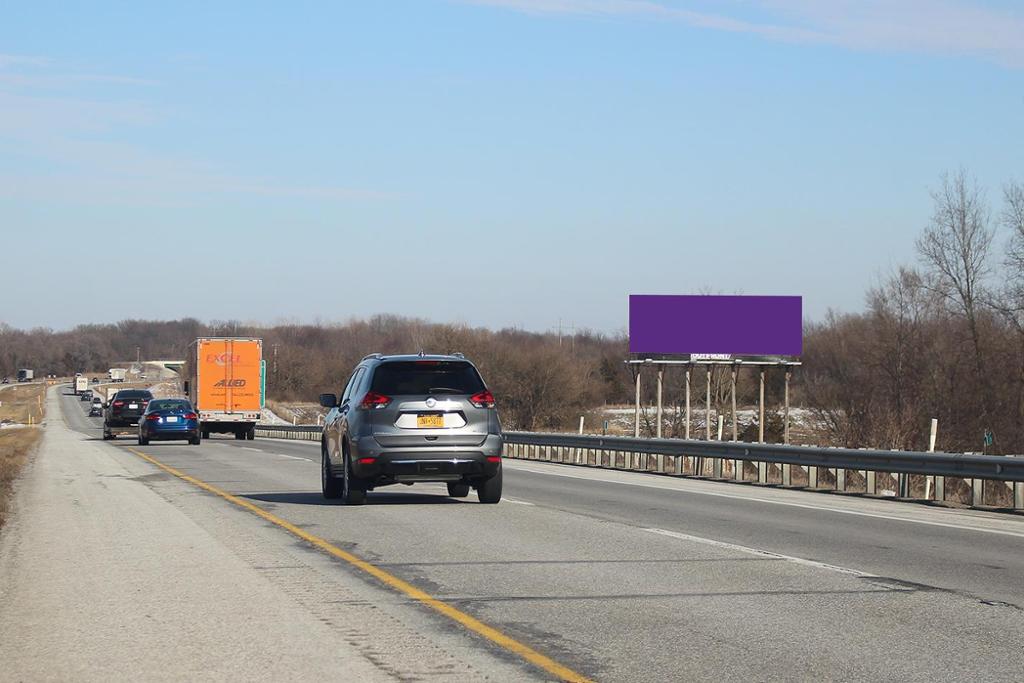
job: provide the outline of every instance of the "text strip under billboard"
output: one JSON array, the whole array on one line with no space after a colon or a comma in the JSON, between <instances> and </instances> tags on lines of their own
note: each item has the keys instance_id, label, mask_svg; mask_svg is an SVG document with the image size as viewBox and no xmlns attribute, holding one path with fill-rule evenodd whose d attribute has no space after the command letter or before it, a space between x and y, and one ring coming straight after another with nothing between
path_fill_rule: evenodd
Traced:
<instances>
[{"instance_id":1,"label":"text strip under billboard","mask_svg":"<svg viewBox=\"0 0 1024 683\"><path fill-rule=\"evenodd\" d=\"M634 354L716 354L790 356L800 356L802 352L802 297L794 296L629 295L629 334L630 352Z\"/></svg>"}]
</instances>

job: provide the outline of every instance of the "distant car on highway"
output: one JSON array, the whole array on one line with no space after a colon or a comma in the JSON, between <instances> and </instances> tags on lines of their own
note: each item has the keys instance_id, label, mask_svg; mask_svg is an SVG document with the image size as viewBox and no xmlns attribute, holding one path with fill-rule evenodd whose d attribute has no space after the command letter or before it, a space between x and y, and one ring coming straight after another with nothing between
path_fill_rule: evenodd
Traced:
<instances>
[{"instance_id":1,"label":"distant car on highway","mask_svg":"<svg viewBox=\"0 0 1024 683\"><path fill-rule=\"evenodd\" d=\"M10 382L10 378L8 377L3 377L1 381L0 379L0 384L9 384Z\"/></svg>"},{"instance_id":2,"label":"distant car on highway","mask_svg":"<svg viewBox=\"0 0 1024 683\"><path fill-rule=\"evenodd\" d=\"M114 439L117 431L125 432L130 428L137 427L140 419L153 397L151 392L147 390L139 390L128 389L118 391L108 405L104 416L103 439Z\"/></svg>"},{"instance_id":3,"label":"distant car on highway","mask_svg":"<svg viewBox=\"0 0 1024 683\"><path fill-rule=\"evenodd\" d=\"M322 492L326 499L341 499L348 504L363 504L368 490L397 483L444 482L451 497L466 497L474 487L481 503L498 503L502 493L502 455L503 437L494 399L474 365L460 355L413 355L385 356L370 354L357 365L340 397L322 393L319 403L329 409L322 435Z\"/></svg>"},{"instance_id":4,"label":"distant car on highway","mask_svg":"<svg viewBox=\"0 0 1024 683\"><path fill-rule=\"evenodd\" d=\"M146 445L152 440L186 440L193 445L199 445L201 441L199 418L191 403L186 399L175 398L171 399L155 399L149 402L145 412L139 422L138 431L138 445Z\"/></svg>"},{"instance_id":5,"label":"distant car on highway","mask_svg":"<svg viewBox=\"0 0 1024 683\"><path fill-rule=\"evenodd\" d=\"M80 401L90 401L93 397L93 392L90 390L86 390L80 393Z\"/></svg>"},{"instance_id":6,"label":"distant car on highway","mask_svg":"<svg viewBox=\"0 0 1024 683\"><path fill-rule=\"evenodd\" d=\"M103 401L98 397L94 397L91 403L88 415L91 417L103 417Z\"/></svg>"}]
</instances>

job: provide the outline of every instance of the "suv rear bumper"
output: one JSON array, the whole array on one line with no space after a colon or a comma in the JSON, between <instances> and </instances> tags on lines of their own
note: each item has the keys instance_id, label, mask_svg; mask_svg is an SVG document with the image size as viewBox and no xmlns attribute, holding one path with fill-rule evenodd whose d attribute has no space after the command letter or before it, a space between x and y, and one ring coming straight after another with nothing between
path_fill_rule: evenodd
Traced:
<instances>
[{"instance_id":1,"label":"suv rear bumper","mask_svg":"<svg viewBox=\"0 0 1024 683\"><path fill-rule=\"evenodd\" d=\"M395 483L430 482L477 482L494 476L500 469L503 440L500 435L490 434L480 446L432 446L413 448L381 448L373 438L364 439L366 447L360 448L360 442L353 442L351 446L351 465L353 475L371 486ZM372 462L360 461L371 458Z\"/></svg>"}]
</instances>

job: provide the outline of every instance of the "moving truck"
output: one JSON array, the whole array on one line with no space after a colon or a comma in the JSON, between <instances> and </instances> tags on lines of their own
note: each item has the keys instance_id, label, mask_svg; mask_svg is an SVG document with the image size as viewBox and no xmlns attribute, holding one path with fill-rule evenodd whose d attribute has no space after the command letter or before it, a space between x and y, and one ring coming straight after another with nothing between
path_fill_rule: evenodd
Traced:
<instances>
[{"instance_id":1,"label":"moving truck","mask_svg":"<svg viewBox=\"0 0 1024 683\"><path fill-rule=\"evenodd\" d=\"M202 438L208 438L211 433L233 433L236 439L254 439L256 422L260 419L263 402L263 373L262 340L255 338L221 338L199 338L190 347L185 370L185 391L199 415Z\"/></svg>"},{"instance_id":2,"label":"moving truck","mask_svg":"<svg viewBox=\"0 0 1024 683\"><path fill-rule=\"evenodd\" d=\"M19 369L17 373L17 382L31 382L34 378L34 370L30 369Z\"/></svg>"},{"instance_id":3,"label":"moving truck","mask_svg":"<svg viewBox=\"0 0 1024 683\"><path fill-rule=\"evenodd\" d=\"M74 394L78 395L85 391L89 389L89 381L87 377L81 376L76 376L74 380Z\"/></svg>"},{"instance_id":4,"label":"moving truck","mask_svg":"<svg viewBox=\"0 0 1024 683\"><path fill-rule=\"evenodd\" d=\"M126 375L126 369L122 368L111 368L108 372L109 379L113 382L124 382Z\"/></svg>"}]
</instances>

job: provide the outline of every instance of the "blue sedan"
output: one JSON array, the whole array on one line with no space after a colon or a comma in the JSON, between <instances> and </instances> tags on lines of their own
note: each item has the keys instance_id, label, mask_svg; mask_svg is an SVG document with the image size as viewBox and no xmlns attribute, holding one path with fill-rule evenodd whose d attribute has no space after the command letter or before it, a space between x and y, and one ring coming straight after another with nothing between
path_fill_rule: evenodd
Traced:
<instances>
[{"instance_id":1,"label":"blue sedan","mask_svg":"<svg viewBox=\"0 0 1024 683\"><path fill-rule=\"evenodd\" d=\"M150 440L186 440L194 446L200 443L200 427L198 415L189 401L185 399L151 399L139 422L138 445L148 445Z\"/></svg>"}]
</instances>

